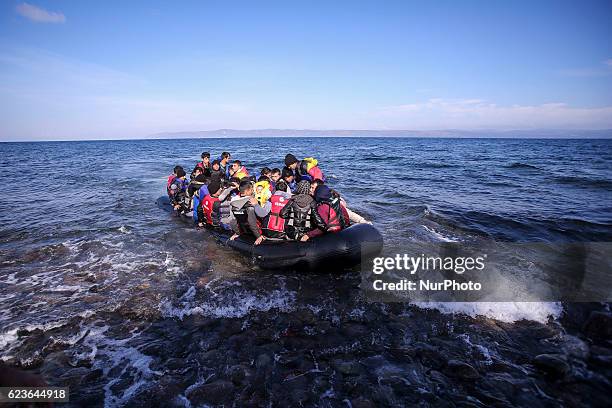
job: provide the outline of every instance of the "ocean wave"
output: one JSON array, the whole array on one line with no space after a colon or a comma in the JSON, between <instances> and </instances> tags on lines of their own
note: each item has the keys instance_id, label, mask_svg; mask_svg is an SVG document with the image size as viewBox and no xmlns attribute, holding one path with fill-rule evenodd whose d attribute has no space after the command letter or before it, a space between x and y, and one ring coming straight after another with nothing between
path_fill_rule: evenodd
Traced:
<instances>
[{"instance_id":1,"label":"ocean wave","mask_svg":"<svg viewBox=\"0 0 612 408\"><path fill-rule=\"evenodd\" d=\"M460 314L472 317L485 317L509 323L525 320L536 321L542 323L547 323L549 319L558 319L563 311L563 307L560 302L414 302L413 305L423 309L435 309L443 313L452 314Z\"/></svg>"},{"instance_id":2,"label":"ocean wave","mask_svg":"<svg viewBox=\"0 0 612 408\"><path fill-rule=\"evenodd\" d=\"M607 179L595 178L579 176L555 176L554 180L559 183L584 188L603 189L608 190L612 189L612 180Z\"/></svg>"},{"instance_id":3,"label":"ocean wave","mask_svg":"<svg viewBox=\"0 0 612 408\"><path fill-rule=\"evenodd\" d=\"M540 168L534 165L529 164L520 162L514 162L505 166L503 166L509 169L525 169L540 170Z\"/></svg>"}]
</instances>

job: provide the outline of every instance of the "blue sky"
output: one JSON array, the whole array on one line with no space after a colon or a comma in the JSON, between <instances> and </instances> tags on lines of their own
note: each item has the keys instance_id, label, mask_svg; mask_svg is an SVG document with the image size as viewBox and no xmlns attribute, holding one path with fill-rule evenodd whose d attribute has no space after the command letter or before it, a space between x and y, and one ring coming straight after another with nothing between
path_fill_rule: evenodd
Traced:
<instances>
[{"instance_id":1,"label":"blue sky","mask_svg":"<svg viewBox=\"0 0 612 408\"><path fill-rule=\"evenodd\" d=\"M612 1L303 1L258 2L162 1L98 2L29 0L0 2L0 140L49 139L130 138L170 131L208 130L220 128L411 129L457 129L612 128Z\"/></svg>"}]
</instances>

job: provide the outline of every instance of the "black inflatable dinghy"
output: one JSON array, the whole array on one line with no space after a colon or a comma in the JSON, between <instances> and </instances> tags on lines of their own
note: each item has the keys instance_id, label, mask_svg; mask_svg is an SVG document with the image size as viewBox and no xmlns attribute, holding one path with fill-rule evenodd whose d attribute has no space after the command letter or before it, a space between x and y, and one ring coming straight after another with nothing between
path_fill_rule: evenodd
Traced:
<instances>
[{"instance_id":1,"label":"black inflatable dinghy","mask_svg":"<svg viewBox=\"0 0 612 408\"><path fill-rule=\"evenodd\" d=\"M220 242L236 250L251 259L254 264L265 269L282 269L317 270L323 271L328 268L348 268L359 264L363 256L376 256L381 252L383 244L382 236L376 228L369 224L355 224L339 232L327 234L317 237L306 242L288 241L277 241L267 240L257 246L253 245L254 237L240 237L232 241L229 239L231 232L216 230L209 230ZM174 212L167 197L161 197L156 201L159 207L169 212ZM194 223L190 214L179 216L185 221Z\"/></svg>"}]
</instances>

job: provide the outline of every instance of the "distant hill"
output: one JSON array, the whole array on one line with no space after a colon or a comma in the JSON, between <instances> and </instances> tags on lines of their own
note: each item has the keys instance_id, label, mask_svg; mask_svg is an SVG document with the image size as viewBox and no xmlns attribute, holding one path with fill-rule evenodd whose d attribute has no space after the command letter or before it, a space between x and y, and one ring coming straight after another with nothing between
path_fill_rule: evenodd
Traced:
<instances>
[{"instance_id":1,"label":"distant hill","mask_svg":"<svg viewBox=\"0 0 612 408\"><path fill-rule=\"evenodd\" d=\"M155 134L150 138L161 139L202 138L236 138L241 137L245 138L260 137L416 137L467 138L578 138L583 139L612 138L612 129L596 130L566 130L550 129L528 130L432 130L428 131L418 130L348 130L344 129L330 130L302 129L254 129L248 130L226 129L199 131L167 132Z\"/></svg>"}]
</instances>

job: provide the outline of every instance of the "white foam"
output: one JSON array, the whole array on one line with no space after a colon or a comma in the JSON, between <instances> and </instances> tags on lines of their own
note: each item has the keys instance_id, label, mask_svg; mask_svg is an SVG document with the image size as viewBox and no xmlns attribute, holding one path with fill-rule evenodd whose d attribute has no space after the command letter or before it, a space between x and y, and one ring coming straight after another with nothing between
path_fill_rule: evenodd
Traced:
<instances>
[{"instance_id":1,"label":"white foam","mask_svg":"<svg viewBox=\"0 0 612 408\"><path fill-rule=\"evenodd\" d=\"M447 242L458 242L459 240L458 238L454 237L448 237L437 231L433 228L423 225L423 228L433 235L438 241Z\"/></svg>"},{"instance_id":2,"label":"white foam","mask_svg":"<svg viewBox=\"0 0 612 408\"><path fill-rule=\"evenodd\" d=\"M181 320L186 316L195 315L200 315L219 318L241 318L253 312L266 312L272 310L278 310L283 312L287 312L293 310L293 305L296 296L295 292L283 290L275 290L266 295L259 295L244 291L235 292L226 297L220 298L218 302L210 301L206 301L199 303L195 303L191 300L195 294L195 289L190 288L186 294L181 298L181 302L182 306L176 308L167 298L161 302L159 308L164 317L175 317Z\"/></svg>"},{"instance_id":3,"label":"white foam","mask_svg":"<svg viewBox=\"0 0 612 408\"><path fill-rule=\"evenodd\" d=\"M457 314L464 314L473 317L482 316L505 322L514 322L522 320L528 320L546 323L549 318L557 319L561 315L563 308L560 302L414 302L413 305L425 309L436 309L444 313Z\"/></svg>"}]
</instances>

